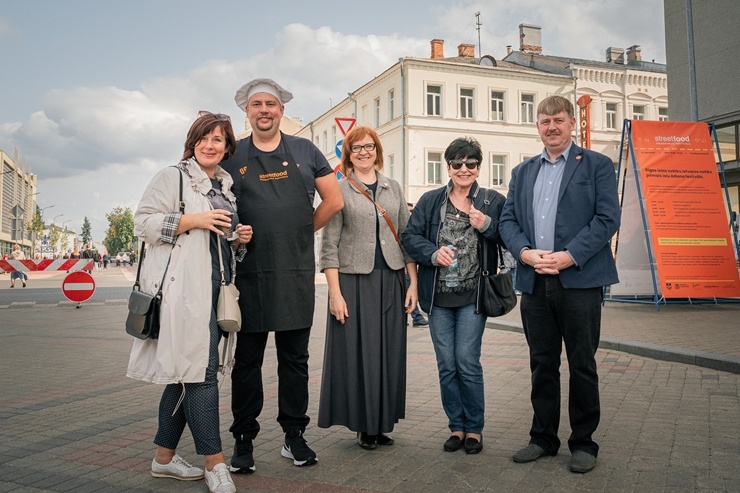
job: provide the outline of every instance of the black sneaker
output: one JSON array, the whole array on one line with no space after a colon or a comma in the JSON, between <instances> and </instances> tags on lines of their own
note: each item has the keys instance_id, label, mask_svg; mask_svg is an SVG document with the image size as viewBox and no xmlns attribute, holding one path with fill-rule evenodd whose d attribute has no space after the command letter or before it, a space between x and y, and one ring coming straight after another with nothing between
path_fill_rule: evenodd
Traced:
<instances>
[{"instance_id":1,"label":"black sneaker","mask_svg":"<svg viewBox=\"0 0 740 493\"><path fill-rule=\"evenodd\" d=\"M293 430L285 434L285 443L281 451L281 455L286 458L292 459L295 466L309 466L317 463L317 458L315 452L308 446L306 441L303 437L303 432L299 430Z\"/></svg>"},{"instance_id":2,"label":"black sneaker","mask_svg":"<svg viewBox=\"0 0 740 493\"><path fill-rule=\"evenodd\" d=\"M252 474L256 469L253 454L253 447L252 440L248 438L244 439L236 439L234 450L231 460L231 464L229 470L234 473Z\"/></svg>"}]
</instances>

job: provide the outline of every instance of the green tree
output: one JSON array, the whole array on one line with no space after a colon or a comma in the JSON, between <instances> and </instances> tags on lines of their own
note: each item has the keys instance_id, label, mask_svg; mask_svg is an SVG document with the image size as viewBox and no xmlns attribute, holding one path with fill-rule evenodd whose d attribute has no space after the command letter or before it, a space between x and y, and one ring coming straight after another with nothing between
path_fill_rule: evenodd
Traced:
<instances>
[{"instance_id":1,"label":"green tree","mask_svg":"<svg viewBox=\"0 0 740 493\"><path fill-rule=\"evenodd\" d=\"M90 245L92 238L91 229L91 225L87 217L85 215L81 233L81 238L84 245Z\"/></svg>"},{"instance_id":2,"label":"green tree","mask_svg":"<svg viewBox=\"0 0 740 493\"><path fill-rule=\"evenodd\" d=\"M37 240L41 237L44 227L43 221L41 217L41 211L38 205L36 205L36 209L31 222L28 224L27 229L29 232L33 247L33 253L35 256L36 244Z\"/></svg>"},{"instance_id":3,"label":"green tree","mask_svg":"<svg viewBox=\"0 0 740 493\"><path fill-rule=\"evenodd\" d=\"M106 217L109 222L109 226L106 232L104 243L110 255L114 256L120 251L132 251L136 240L134 233L133 211L129 208L124 208L119 206L113 209Z\"/></svg>"},{"instance_id":4,"label":"green tree","mask_svg":"<svg viewBox=\"0 0 740 493\"><path fill-rule=\"evenodd\" d=\"M56 255L59 250L58 246L60 238L60 230L56 226L52 226L49 231L49 246L52 250L52 252Z\"/></svg>"},{"instance_id":5,"label":"green tree","mask_svg":"<svg viewBox=\"0 0 740 493\"><path fill-rule=\"evenodd\" d=\"M69 245L69 232L65 227L61 234L61 246L62 250L66 252Z\"/></svg>"}]
</instances>

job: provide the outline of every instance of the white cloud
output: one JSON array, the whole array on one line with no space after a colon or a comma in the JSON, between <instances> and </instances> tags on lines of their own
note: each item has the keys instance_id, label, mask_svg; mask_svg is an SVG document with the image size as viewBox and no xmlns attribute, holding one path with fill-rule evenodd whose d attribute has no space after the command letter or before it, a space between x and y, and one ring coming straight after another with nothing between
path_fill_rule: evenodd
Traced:
<instances>
[{"instance_id":1,"label":"white cloud","mask_svg":"<svg viewBox=\"0 0 740 493\"><path fill-rule=\"evenodd\" d=\"M179 160L188 127L200 108L230 114L237 134L243 127L244 113L237 108L233 98L236 89L254 77L272 77L294 93L295 98L285 110L289 115L312 119L328 109L330 97L336 103L365 82L387 68L400 57L411 55L425 56L429 42L397 36L367 36L345 35L326 27L312 29L300 24L290 24L277 34L274 47L264 53L231 63L220 60L211 60L193 68L187 73L143 81L138 90L126 90L115 87L81 87L49 91L45 97L42 111L35 112L24 122L7 123L0 126L0 138L19 148L39 178L39 201L42 206L55 205L55 212L65 214L69 227L80 229L85 215L92 221L94 239L102 240L107 223L104 215L117 206L136 208L146 185L156 171Z\"/></svg>"},{"instance_id":2,"label":"white cloud","mask_svg":"<svg viewBox=\"0 0 740 493\"><path fill-rule=\"evenodd\" d=\"M52 90L45 95L41 109L31 114L25 121L0 123L0 143L4 149L17 147L39 177L40 206L55 205L54 213L64 213L70 227L80 230L84 215L92 221L94 238L102 241L107 223L104 215L117 206L135 208L148 181L158 169L178 162L187 130L199 109L228 113L238 134L244 127L244 113L235 106L233 94L244 82L257 77L270 77L294 93L295 99L286 105L286 113L307 123L347 97L347 93L355 90L405 56L429 57L431 38L445 38L446 56L455 56L458 43L476 43L474 11L481 11L481 41L484 53L503 58L506 44L518 49L518 24L522 22L542 25L543 53L601 60L607 46L625 47L641 43L644 58L663 60L662 33L653 32L658 17L662 26L661 2L630 0L609 3L580 0L552 3L544 0L531 0L524 8L517 2L494 0L486 2L458 2L455 7L434 8L437 24L428 23L429 39L394 34L385 36L345 34L328 27L312 28L300 23L289 24L275 33L272 48L239 60L209 60L174 74L141 81L137 87L86 86ZM15 32L7 20L0 18L0 35Z\"/></svg>"}]
</instances>

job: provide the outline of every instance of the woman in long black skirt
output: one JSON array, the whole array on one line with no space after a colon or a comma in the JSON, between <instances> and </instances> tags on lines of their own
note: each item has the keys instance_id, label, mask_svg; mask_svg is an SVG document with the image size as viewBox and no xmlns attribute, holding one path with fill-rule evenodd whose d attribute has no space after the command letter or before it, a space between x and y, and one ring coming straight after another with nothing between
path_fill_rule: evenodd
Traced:
<instances>
[{"instance_id":1,"label":"woman in long black skirt","mask_svg":"<svg viewBox=\"0 0 740 493\"><path fill-rule=\"evenodd\" d=\"M398 238L409 220L408 208L400 185L380 172L383 168L382 146L376 132L367 127L356 127L346 135L342 150L342 172L346 178L339 181L345 206L323 230L320 266L327 278L329 297L324 363L319 408L318 426L324 428L334 425L342 425L357 433L358 444L365 449L373 449L380 445L393 445L393 439L387 435L405 415L407 314L415 308L417 299L416 265L400 246ZM410 284L406 289L405 270L409 272ZM385 211L392 228L380 212Z\"/></svg>"}]
</instances>

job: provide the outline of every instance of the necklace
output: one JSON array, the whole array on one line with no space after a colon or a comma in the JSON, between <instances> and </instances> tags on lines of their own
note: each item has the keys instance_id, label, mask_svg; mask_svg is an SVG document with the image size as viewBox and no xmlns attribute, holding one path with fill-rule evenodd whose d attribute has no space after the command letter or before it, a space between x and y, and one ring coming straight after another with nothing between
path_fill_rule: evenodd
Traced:
<instances>
[{"instance_id":1,"label":"necklace","mask_svg":"<svg viewBox=\"0 0 740 493\"><path fill-rule=\"evenodd\" d=\"M461 217L462 211L455 206L450 197L449 203L453 206L454 210L455 208L456 213L455 217L459 219ZM467 198L465 198L465 202L467 205Z\"/></svg>"}]
</instances>

